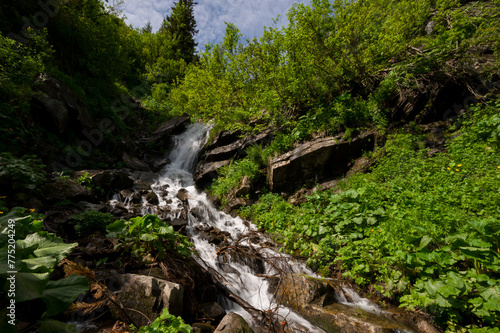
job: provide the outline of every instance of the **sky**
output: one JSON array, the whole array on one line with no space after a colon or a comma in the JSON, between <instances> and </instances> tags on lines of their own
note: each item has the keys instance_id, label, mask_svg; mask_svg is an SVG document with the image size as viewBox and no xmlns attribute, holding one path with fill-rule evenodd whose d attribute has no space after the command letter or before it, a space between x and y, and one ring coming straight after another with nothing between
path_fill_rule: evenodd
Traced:
<instances>
[{"instance_id":1,"label":"sky","mask_svg":"<svg viewBox=\"0 0 500 333\"><path fill-rule=\"evenodd\" d=\"M292 7L293 3L302 3L309 4L309 0L197 0L198 4L194 6L194 13L198 31L196 38L198 49L202 50L205 44L221 42L226 29L225 21L235 24L243 35L242 41L262 36L264 26L271 27L278 27L287 24L286 15L288 9ZM132 26L142 28L150 21L154 31L158 30L165 16L169 13L175 0L124 0L124 4L119 6L126 18L126 22ZM279 22L275 26L273 20L280 15Z\"/></svg>"}]
</instances>

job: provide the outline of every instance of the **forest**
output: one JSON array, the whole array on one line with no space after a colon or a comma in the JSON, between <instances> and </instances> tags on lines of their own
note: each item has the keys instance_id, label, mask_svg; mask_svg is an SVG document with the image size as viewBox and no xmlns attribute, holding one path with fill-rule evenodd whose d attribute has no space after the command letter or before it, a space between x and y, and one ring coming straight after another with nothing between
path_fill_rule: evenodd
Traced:
<instances>
[{"instance_id":1,"label":"forest","mask_svg":"<svg viewBox=\"0 0 500 333\"><path fill-rule=\"evenodd\" d=\"M377 304L399 307L428 320L437 332L500 332L500 0L400 0L311 0L310 5L296 4L287 12L288 23L281 28L266 27L261 37L244 41L237 25L227 22L223 41L201 47L196 43L197 28L191 0L178 0L155 33L149 23L139 29L126 24L118 3L98 0L22 0L0 2L0 285L0 332L77 332L63 320L63 310L91 307L75 299L89 290L102 296L102 307L114 302L93 272L101 263L86 267L75 261L79 247L97 237L114 239L113 258L131 258L137 268L176 262L176 267L188 267L196 253L186 234L162 225L156 215L136 216L124 220L109 211L77 210L78 197L49 196L50 183L71 182L91 191L98 203L106 200L109 189L92 182L94 176L78 171L134 168L128 155L145 156L167 153L169 149L149 140L149 135L166 122L183 117L212 126L206 147L226 135L242 140L272 131L271 139L245 147L243 152L215 171L217 175L204 189L220 208L249 221L279 245L282 251L302 260L319 276L345 281ZM269 181L273 161L319 138L335 137L351 144L366 133L376 137L373 149L363 150L359 169L330 178L318 171L317 178L302 181L287 191L275 191ZM148 326L135 327L130 319L122 332L191 332L194 319L184 312L178 316L166 312ZM9 323L10 271L16 271L17 295L17 326ZM253 184L251 192L239 196L246 203L235 208L230 205L246 178ZM55 226L54 216L61 216L68 221ZM20 314L35 308L32 317Z\"/></svg>"}]
</instances>

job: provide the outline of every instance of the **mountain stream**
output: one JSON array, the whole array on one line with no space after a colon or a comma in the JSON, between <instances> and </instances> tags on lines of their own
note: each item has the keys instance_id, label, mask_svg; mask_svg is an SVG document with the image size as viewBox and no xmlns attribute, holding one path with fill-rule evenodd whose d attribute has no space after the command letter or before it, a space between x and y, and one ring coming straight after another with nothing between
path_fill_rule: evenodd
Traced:
<instances>
[{"instance_id":1,"label":"mountain stream","mask_svg":"<svg viewBox=\"0 0 500 333\"><path fill-rule=\"evenodd\" d=\"M175 145L169 155L170 163L159 173L157 182L150 186L159 198L159 205L143 205L141 214L156 214L165 221L174 221L182 217L188 220L187 231L199 254L194 258L201 266L216 275L217 279L231 292L255 309L271 313L276 323L287 321L287 332L326 332L313 325L297 313L288 308L278 304L267 277L284 273L293 273L320 278L302 263L298 262L288 255L279 252L266 245L273 243L264 235L256 232L257 228L252 224L217 210L208 199L206 194L198 190L193 179L193 171L199 155L208 137L209 129L206 125L197 123L192 125L183 133L175 137ZM199 230L215 230L225 235L230 242L226 249L237 243L257 251L261 258L256 265L254 260L236 259L225 253L220 254L221 248L208 241ZM337 302L378 314L382 311L372 302L345 288L344 293L350 296L350 301L343 295L337 295ZM232 311L240 315L255 326L254 317L241 306L222 296L218 303L223 305L227 312ZM179 199L180 191L187 197L188 208L185 209L186 202Z\"/></svg>"}]
</instances>

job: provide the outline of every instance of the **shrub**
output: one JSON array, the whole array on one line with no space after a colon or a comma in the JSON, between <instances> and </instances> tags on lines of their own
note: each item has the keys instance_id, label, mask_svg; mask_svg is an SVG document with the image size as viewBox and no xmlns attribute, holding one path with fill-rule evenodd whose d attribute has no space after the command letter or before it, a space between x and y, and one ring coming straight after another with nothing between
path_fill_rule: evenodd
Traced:
<instances>
[{"instance_id":1,"label":"shrub","mask_svg":"<svg viewBox=\"0 0 500 333\"><path fill-rule=\"evenodd\" d=\"M75 231L78 236L82 237L90 235L98 231L104 232L106 229L106 227L114 221L113 215L93 210L89 210L82 213L72 218L72 224Z\"/></svg>"}]
</instances>

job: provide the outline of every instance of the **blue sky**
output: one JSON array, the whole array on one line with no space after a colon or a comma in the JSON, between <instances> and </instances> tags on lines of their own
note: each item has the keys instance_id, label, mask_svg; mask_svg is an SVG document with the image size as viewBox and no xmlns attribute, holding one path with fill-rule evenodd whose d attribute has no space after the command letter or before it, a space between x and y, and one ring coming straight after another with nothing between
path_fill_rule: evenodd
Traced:
<instances>
[{"instance_id":1,"label":"blue sky","mask_svg":"<svg viewBox=\"0 0 500 333\"><path fill-rule=\"evenodd\" d=\"M243 35L242 40L250 39L261 36L263 31L264 26L274 26L273 20L280 15L280 19L277 25L280 26L287 23L286 18L286 14L289 8L295 3L304 3L308 4L310 0L197 0L198 4L194 8L195 18L199 32L196 38L199 49L203 49L205 44L209 42L216 43L221 41L225 33L225 21L235 24ZM126 17L126 22L135 27L144 27L149 20L155 31L159 28L163 19L169 12L174 3L174 0L125 0L123 5L120 8Z\"/></svg>"}]
</instances>

